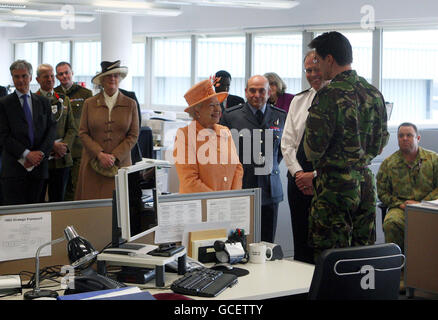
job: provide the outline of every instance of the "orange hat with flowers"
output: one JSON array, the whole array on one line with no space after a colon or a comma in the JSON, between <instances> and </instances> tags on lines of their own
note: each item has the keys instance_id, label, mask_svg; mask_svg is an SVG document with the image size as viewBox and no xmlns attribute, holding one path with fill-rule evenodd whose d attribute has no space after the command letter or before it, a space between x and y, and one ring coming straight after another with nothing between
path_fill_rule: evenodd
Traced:
<instances>
[{"instance_id":1,"label":"orange hat with flowers","mask_svg":"<svg viewBox=\"0 0 438 320\"><path fill-rule=\"evenodd\" d=\"M223 102L228 95L228 92L222 92L216 93L213 86L219 79L213 79L213 83L212 80L205 80L198 83L188 90L184 96L189 106L183 111L190 113L191 108L195 107L205 101L214 97L217 97L219 102Z\"/></svg>"}]
</instances>

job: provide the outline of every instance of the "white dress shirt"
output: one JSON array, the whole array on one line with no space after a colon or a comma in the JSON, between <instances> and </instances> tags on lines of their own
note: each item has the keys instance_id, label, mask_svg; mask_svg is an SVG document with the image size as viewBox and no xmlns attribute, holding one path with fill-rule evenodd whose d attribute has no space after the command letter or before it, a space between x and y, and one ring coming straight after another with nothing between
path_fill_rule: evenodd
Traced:
<instances>
[{"instance_id":1,"label":"white dress shirt","mask_svg":"<svg viewBox=\"0 0 438 320\"><path fill-rule=\"evenodd\" d=\"M308 115L308 111L317 92L313 87L308 90L300 94L295 95L290 105L289 111L287 115L281 142L281 149L287 167L291 175L294 176L296 172L303 170L296 157L300 142L304 133L306 121Z\"/></svg>"}]
</instances>

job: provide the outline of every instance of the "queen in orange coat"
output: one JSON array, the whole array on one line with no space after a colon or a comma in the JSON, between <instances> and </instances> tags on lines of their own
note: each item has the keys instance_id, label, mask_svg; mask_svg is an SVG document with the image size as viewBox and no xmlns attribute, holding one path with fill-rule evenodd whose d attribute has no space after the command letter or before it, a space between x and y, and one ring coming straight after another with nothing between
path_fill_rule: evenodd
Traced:
<instances>
[{"instance_id":1,"label":"queen in orange coat","mask_svg":"<svg viewBox=\"0 0 438 320\"><path fill-rule=\"evenodd\" d=\"M192 87L184 96L189 106L185 111L194 119L188 126L178 129L176 136L173 154L180 185L179 193L191 193L241 189L242 185L243 168L239 160L230 130L226 127L218 124L221 114L220 103L228 96L227 92L215 93L211 80L204 80Z\"/></svg>"}]
</instances>

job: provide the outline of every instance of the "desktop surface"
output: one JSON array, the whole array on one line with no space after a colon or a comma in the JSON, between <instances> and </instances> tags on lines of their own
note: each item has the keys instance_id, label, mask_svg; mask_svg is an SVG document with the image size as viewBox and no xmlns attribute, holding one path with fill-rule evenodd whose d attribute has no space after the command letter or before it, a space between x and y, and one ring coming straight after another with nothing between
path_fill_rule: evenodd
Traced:
<instances>
[{"instance_id":1,"label":"desktop surface","mask_svg":"<svg viewBox=\"0 0 438 320\"><path fill-rule=\"evenodd\" d=\"M242 277L238 277L238 281L236 285L225 290L217 296L213 298L194 296L189 297L195 299L220 300L259 300L283 297L302 294L309 292L314 270L314 265L300 262L287 260L282 260L268 261L263 264L254 264L250 263L244 264L237 264L236 267L245 269L249 271L248 275ZM137 286L148 291L153 295L159 293L173 293L170 289L161 288L151 289L152 283L146 283L145 285L129 284L131 286ZM182 276L175 273L166 273L166 287L170 288L172 283ZM22 300L22 294L4 298L2 299L15 300Z\"/></svg>"}]
</instances>

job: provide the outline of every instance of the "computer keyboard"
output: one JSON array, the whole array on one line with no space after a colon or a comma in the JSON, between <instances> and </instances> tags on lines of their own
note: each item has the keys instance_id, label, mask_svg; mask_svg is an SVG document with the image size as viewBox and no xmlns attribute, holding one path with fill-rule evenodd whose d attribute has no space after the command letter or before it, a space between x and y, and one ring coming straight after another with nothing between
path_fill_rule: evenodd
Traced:
<instances>
[{"instance_id":1,"label":"computer keyboard","mask_svg":"<svg viewBox=\"0 0 438 320\"><path fill-rule=\"evenodd\" d=\"M232 286L237 283L237 276L230 274L226 274L221 271L205 268L188 272L182 277L173 282L171 286L171 290L176 293L195 296L210 297L214 297L218 295L227 288Z\"/></svg>"}]
</instances>

